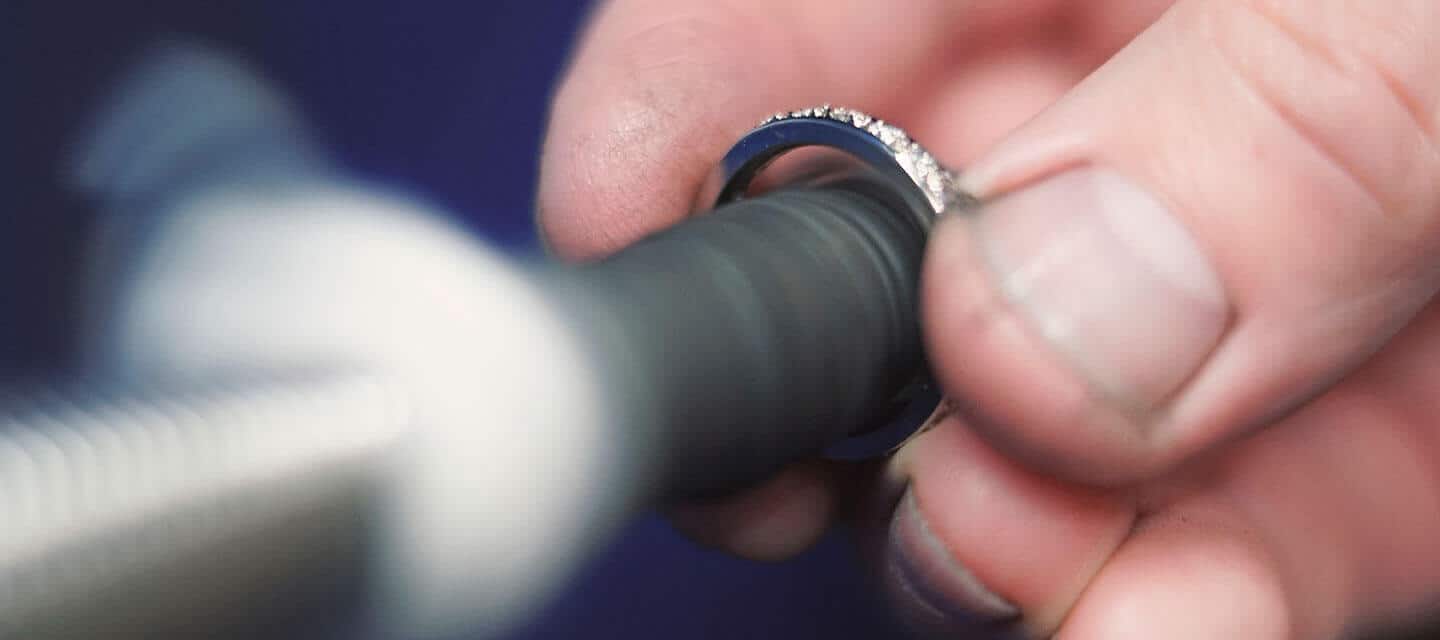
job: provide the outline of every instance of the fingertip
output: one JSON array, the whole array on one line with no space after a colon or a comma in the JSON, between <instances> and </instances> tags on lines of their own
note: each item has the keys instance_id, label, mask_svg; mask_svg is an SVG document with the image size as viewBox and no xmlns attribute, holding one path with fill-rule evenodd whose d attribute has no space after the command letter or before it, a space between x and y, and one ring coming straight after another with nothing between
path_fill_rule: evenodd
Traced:
<instances>
[{"instance_id":1,"label":"fingertip","mask_svg":"<svg viewBox=\"0 0 1440 640\"><path fill-rule=\"evenodd\" d=\"M839 486L834 471L821 462L801 463L785 470L763 484L740 494L712 501L682 504L668 509L666 514L676 530L700 544L753 560L774 562L784 560L803 552L820 539L837 517L839 508Z\"/></svg>"},{"instance_id":2,"label":"fingertip","mask_svg":"<svg viewBox=\"0 0 1440 640\"><path fill-rule=\"evenodd\" d=\"M677 123L643 102L596 97L568 98L568 89L561 91L544 145L537 198L537 223L549 249L562 258L579 259L602 257L688 216L694 187L704 167L674 153Z\"/></svg>"},{"instance_id":3,"label":"fingertip","mask_svg":"<svg viewBox=\"0 0 1440 640\"><path fill-rule=\"evenodd\" d=\"M1129 493L1067 485L1020 466L986 445L959 420L951 420L912 442L911 516L923 520L923 526L895 527L890 544L899 549L931 584L925 591L958 594L975 591L966 584L977 584L1019 609L1021 627L1041 634L1052 631L1091 578L1128 533L1136 511ZM917 544L914 531L929 531L930 544ZM993 619L999 611L992 602L986 613ZM965 606L959 595L948 598L958 606ZM897 510L897 523L905 513ZM969 601L986 601L972 596Z\"/></svg>"},{"instance_id":4,"label":"fingertip","mask_svg":"<svg viewBox=\"0 0 1440 640\"><path fill-rule=\"evenodd\" d=\"M1120 640L1162 638L1185 639L1242 638L1261 640L1283 640L1294 634L1287 597L1275 563L1268 557L1261 544L1239 529L1207 519L1203 514L1174 514L1159 522L1152 521L1137 531L1096 577L1065 622L1057 637L1063 640L1101 638Z\"/></svg>"}]
</instances>

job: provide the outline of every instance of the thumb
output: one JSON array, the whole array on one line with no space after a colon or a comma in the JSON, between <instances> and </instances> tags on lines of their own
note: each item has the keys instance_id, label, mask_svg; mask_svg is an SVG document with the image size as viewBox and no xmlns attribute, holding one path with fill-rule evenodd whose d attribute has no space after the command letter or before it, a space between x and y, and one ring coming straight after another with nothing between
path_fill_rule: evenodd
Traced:
<instances>
[{"instance_id":1,"label":"thumb","mask_svg":"<svg viewBox=\"0 0 1440 640\"><path fill-rule=\"evenodd\" d=\"M1424 0L1366 3L1342 1L1184 0L1065 98L980 159L963 180L987 205L937 228L925 274L926 326L937 375L992 443L1058 474L1088 482L1124 483L1156 473L1218 442L1273 419L1333 383L1379 348L1431 299L1440 283L1440 111L1440 3Z\"/></svg>"}]
</instances>

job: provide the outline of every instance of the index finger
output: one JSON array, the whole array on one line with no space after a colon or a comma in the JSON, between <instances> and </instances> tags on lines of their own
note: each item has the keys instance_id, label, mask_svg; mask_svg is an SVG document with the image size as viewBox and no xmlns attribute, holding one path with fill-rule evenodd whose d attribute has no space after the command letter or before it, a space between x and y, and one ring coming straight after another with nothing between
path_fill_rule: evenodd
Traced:
<instances>
[{"instance_id":1,"label":"index finger","mask_svg":"<svg viewBox=\"0 0 1440 640\"><path fill-rule=\"evenodd\" d=\"M921 0L879 8L871 2L833 0L690 2L667 0L617 0L600 8L555 99L543 155L539 199L539 225L551 250L567 258L585 258L606 254L688 215L705 175L739 136L769 113L833 102L896 118L917 96L906 96L903 87L919 85L927 70L943 66L966 32L1026 17L1053 1L1011 2L982 12L947 0Z\"/></svg>"}]
</instances>

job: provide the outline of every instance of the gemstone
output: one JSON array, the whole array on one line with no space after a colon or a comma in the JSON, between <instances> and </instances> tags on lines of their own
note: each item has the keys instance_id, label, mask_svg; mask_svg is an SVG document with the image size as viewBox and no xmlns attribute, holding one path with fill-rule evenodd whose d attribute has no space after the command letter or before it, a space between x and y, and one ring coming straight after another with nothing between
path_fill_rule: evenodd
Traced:
<instances>
[{"instance_id":1,"label":"gemstone","mask_svg":"<svg viewBox=\"0 0 1440 640\"><path fill-rule=\"evenodd\" d=\"M885 144L893 147L899 142L903 141L909 143L904 134L897 128L882 121L877 120L867 127L867 131L876 137Z\"/></svg>"},{"instance_id":2,"label":"gemstone","mask_svg":"<svg viewBox=\"0 0 1440 640\"><path fill-rule=\"evenodd\" d=\"M919 170L923 172L933 172L939 169L937 161L933 157L921 150L915 151L916 144L912 142L912 151L918 154L919 158L916 164Z\"/></svg>"},{"instance_id":3,"label":"gemstone","mask_svg":"<svg viewBox=\"0 0 1440 640\"><path fill-rule=\"evenodd\" d=\"M943 193L946 188L946 182L944 174L938 171L927 173L924 180L926 189L935 193Z\"/></svg>"},{"instance_id":4,"label":"gemstone","mask_svg":"<svg viewBox=\"0 0 1440 640\"><path fill-rule=\"evenodd\" d=\"M866 132L887 147L902 170L911 177L937 211L965 205L966 196L955 189L956 176L946 169L917 142L913 141L901 128L859 111L845 107L823 104L812 108L777 113L760 122L761 126L780 121L798 118L827 119L847 123Z\"/></svg>"}]
</instances>

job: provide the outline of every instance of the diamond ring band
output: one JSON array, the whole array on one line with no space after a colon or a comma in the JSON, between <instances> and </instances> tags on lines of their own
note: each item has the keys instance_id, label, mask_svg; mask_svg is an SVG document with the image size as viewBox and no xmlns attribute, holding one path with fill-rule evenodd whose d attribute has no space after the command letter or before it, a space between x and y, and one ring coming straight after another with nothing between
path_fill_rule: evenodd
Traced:
<instances>
[{"instance_id":1,"label":"diamond ring band","mask_svg":"<svg viewBox=\"0 0 1440 640\"><path fill-rule=\"evenodd\" d=\"M706 207L722 205L746 197L770 164L793 151L818 147L837 152L870 174L878 176L885 189L903 200L905 206L896 208L896 214L914 216L913 221L927 233L939 218L975 207L977 201L958 187L957 174L941 165L936 158L897 126L850 108L826 106L775 114L744 135L723 158L700 202ZM826 453L830 458L861 459L887 454L937 422L947 413L937 388L926 375L921 375L896 400L903 408L888 424L838 443Z\"/></svg>"},{"instance_id":2,"label":"diamond ring band","mask_svg":"<svg viewBox=\"0 0 1440 640\"><path fill-rule=\"evenodd\" d=\"M819 107L776 114L766 119L739 140L724 157L720 166L720 190L714 202L721 204L743 197L758 175L773 161L790 151L806 147L826 147L843 152L890 179L907 196L922 201L925 206L915 208L920 224L928 230L940 215L963 210L975 201L957 187L956 174L939 163L936 158L898 127L853 109L824 105Z\"/></svg>"}]
</instances>

